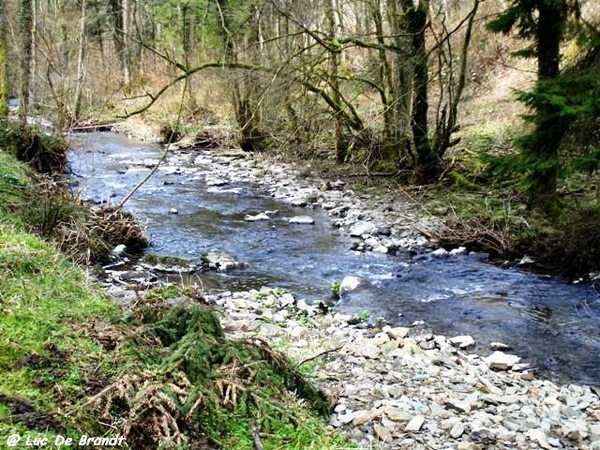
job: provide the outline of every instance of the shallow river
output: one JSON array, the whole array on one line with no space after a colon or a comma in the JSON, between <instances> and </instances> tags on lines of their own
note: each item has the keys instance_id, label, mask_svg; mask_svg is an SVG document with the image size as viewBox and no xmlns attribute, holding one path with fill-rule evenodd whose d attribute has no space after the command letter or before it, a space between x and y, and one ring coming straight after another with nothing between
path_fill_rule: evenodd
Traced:
<instances>
[{"instance_id":1,"label":"shallow river","mask_svg":"<svg viewBox=\"0 0 600 450\"><path fill-rule=\"evenodd\" d=\"M372 288L351 297L336 307L351 314L368 310L372 317L383 317L392 324L408 325L422 319L437 334L455 335L470 334L477 340L479 350L487 354L489 342L499 341L512 346L515 352L558 380L600 385L600 297L587 283L575 284L489 264L476 256L462 256L439 260L426 254L393 256L349 251L351 239L340 235L330 224L325 212L291 207L264 194L259 187L247 184L229 184L220 188L206 186L203 177L183 175L160 170L138 192L127 205L127 209L148 223L148 232L153 243L148 252L192 259L211 249L221 250L249 264L247 269L225 274L203 274L198 277L205 289L241 290L266 285L287 288L311 300L329 298L329 285L349 274L363 276L373 284ZM108 133L93 133L72 136L71 166L87 200L117 203L151 170L130 161L159 157L161 150L157 145L128 140L125 136ZM272 222L245 222L243 216L277 209L279 213ZM284 218L308 214L315 218L314 226L288 224ZM168 214L172 208L178 209L178 214Z\"/></svg>"}]
</instances>

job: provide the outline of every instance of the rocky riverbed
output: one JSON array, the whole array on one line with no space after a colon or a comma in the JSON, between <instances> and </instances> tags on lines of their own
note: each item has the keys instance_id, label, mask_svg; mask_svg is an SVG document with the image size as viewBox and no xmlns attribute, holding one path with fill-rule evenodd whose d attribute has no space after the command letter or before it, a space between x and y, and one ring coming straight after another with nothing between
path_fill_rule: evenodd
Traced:
<instances>
[{"instance_id":1,"label":"rocky riverbed","mask_svg":"<svg viewBox=\"0 0 600 450\"><path fill-rule=\"evenodd\" d=\"M317 383L327 389L335 401L330 426L349 436L364 448L401 449L600 449L600 402L597 389L579 385L560 385L538 378L528 365L499 342L492 348L482 348L469 336L436 336L421 322L409 327L372 326L364 323L364 318L331 312L323 313L319 307L285 292L269 289L238 292L207 292L204 297L222 311L222 323L232 336L264 339L283 351L309 371ZM327 211L332 223L340 231L356 238L353 250L393 253L432 246L419 230L436 225L436 218L424 217L415 204L388 195L377 198L353 192L340 180L321 180L313 177L310 167L301 168L250 157L239 151L214 152L177 150L160 169L176 176L202 176L210 187L221 191L229 189L234 196L240 182L258 183L273 197L305 209L304 213L288 220L310 228L311 211L318 209ZM139 284L155 284L160 268L141 266L127 272L141 276L125 279L123 272L108 272L107 289L125 306L140 295ZM270 220L275 211L264 211L246 218L247 221ZM157 160L130 161L128 171L140 166L152 166ZM438 251L438 257L452 257L446 252Z\"/></svg>"},{"instance_id":2,"label":"rocky riverbed","mask_svg":"<svg viewBox=\"0 0 600 450\"><path fill-rule=\"evenodd\" d=\"M422 323L411 327L368 327L356 322L356 317L335 313L319 314L319 309L286 293L265 289L253 292L223 293L210 295L206 298L223 310L223 325L231 335L243 338L261 338L282 350L301 366L310 367L309 372L316 382L328 390L334 401L330 426L347 435L364 448L399 449L600 449L600 401L598 391L586 386L570 385L561 386L535 377L519 359L497 342L485 358L470 351L478 344L469 336L444 336L432 334Z\"/></svg>"}]
</instances>

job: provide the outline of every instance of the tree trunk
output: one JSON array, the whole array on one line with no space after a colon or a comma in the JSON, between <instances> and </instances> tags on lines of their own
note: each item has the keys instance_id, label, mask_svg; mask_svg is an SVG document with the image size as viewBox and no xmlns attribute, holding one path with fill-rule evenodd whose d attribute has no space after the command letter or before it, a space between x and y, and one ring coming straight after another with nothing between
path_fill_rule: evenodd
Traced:
<instances>
[{"instance_id":1,"label":"tree trunk","mask_svg":"<svg viewBox=\"0 0 600 450\"><path fill-rule=\"evenodd\" d=\"M332 98L335 103L340 104L341 100L339 77L340 53L334 46L334 42L338 31L339 23L339 19L334 0L328 0L326 7L326 13L328 20L328 35L330 43L332 47L329 53L330 62L328 83L332 91ZM340 117L336 116L334 122L335 146L336 160L341 163L345 162L349 156L349 151L348 144L344 136L344 132L342 123Z\"/></svg>"},{"instance_id":2,"label":"tree trunk","mask_svg":"<svg viewBox=\"0 0 600 450\"><path fill-rule=\"evenodd\" d=\"M233 104L241 136L240 145L243 150L251 152L263 150L264 138L260 128L260 117L257 104L252 100L252 92L257 89L255 76L249 73L246 78L231 80L230 84L232 92ZM225 65L238 62L238 53L236 47L236 39L241 41L248 47L249 43L244 41L243 31L234 29L233 15L237 13L234 7L228 0L217 0L221 24L221 34L225 48L224 61ZM256 20L251 18L251 35L256 43L258 33Z\"/></svg>"},{"instance_id":3,"label":"tree trunk","mask_svg":"<svg viewBox=\"0 0 600 450\"><path fill-rule=\"evenodd\" d=\"M20 44L20 64L19 93L19 104L18 115L23 124L27 124L27 118L29 102L29 96L31 69L32 47L33 34L32 33L33 22L32 15L32 0L19 0L18 25Z\"/></svg>"},{"instance_id":4,"label":"tree trunk","mask_svg":"<svg viewBox=\"0 0 600 450\"><path fill-rule=\"evenodd\" d=\"M413 62L413 98L411 120L412 137L415 153L417 182L426 183L438 178L441 166L438 156L433 151L429 137L428 122L428 88L429 80L427 51L425 41L425 30L427 25L428 1L422 0L416 5L410 0L401 0L404 8L406 29L410 35L410 57Z\"/></svg>"},{"instance_id":5,"label":"tree trunk","mask_svg":"<svg viewBox=\"0 0 600 450\"><path fill-rule=\"evenodd\" d=\"M556 192L559 164L559 148L568 126L567 122L560 114L560 109L548 101L540 100L535 103L536 112L535 127L532 138L524 148L524 155L527 160L533 161L528 174L528 187L530 198L530 206L544 209L549 207L556 202ZM559 76L560 44L566 17L566 2L562 0L551 2L540 0L538 4L538 20L536 32L536 37L538 72L538 84L554 80Z\"/></svg>"},{"instance_id":6,"label":"tree trunk","mask_svg":"<svg viewBox=\"0 0 600 450\"><path fill-rule=\"evenodd\" d=\"M7 41L7 26L5 12L5 5L4 0L0 0L0 120L7 118L9 113L9 104L10 90L8 74L9 67Z\"/></svg>"},{"instance_id":7,"label":"tree trunk","mask_svg":"<svg viewBox=\"0 0 600 450\"><path fill-rule=\"evenodd\" d=\"M81 113L81 109L84 83L85 71L86 49L87 44L86 31L86 26L87 14L86 9L87 7L86 0L81 0L80 36L80 39L78 53L78 59L76 83L74 115L74 120L79 120Z\"/></svg>"},{"instance_id":8,"label":"tree trunk","mask_svg":"<svg viewBox=\"0 0 600 450\"><path fill-rule=\"evenodd\" d=\"M123 35L122 66L123 76L123 81L125 85L129 85L131 82L131 14L131 0L122 0L122 23L123 27L122 31Z\"/></svg>"}]
</instances>

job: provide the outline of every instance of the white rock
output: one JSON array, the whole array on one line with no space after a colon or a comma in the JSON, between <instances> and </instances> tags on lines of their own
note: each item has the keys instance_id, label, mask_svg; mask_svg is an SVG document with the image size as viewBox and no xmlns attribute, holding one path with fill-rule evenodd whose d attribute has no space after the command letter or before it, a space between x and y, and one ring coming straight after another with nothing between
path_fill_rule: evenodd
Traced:
<instances>
[{"instance_id":1,"label":"white rock","mask_svg":"<svg viewBox=\"0 0 600 450\"><path fill-rule=\"evenodd\" d=\"M407 432L416 432L420 430L423 425L425 421L425 417L421 415L417 415L412 418L408 423L405 428L406 433Z\"/></svg>"},{"instance_id":2,"label":"white rock","mask_svg":"<svg viewBox=\"0 0 600 450\"><path fill-rule=\"evenodd\" d=\"M389 337L393 339L402 339L406 337L409 333L410 332L410 328L406 327L393 327L393 328L388 325L387 325L383 327L382 331L388 334Z\"/></svg>"},{"instance_id":3,"label":"white rock","mask_svg":"<svg viewBox=\"0 0 600 450\"><path fill-rule=\"evenodd\" d=\"M296 216L289 218L288 221L291 224L314 224L315 222L314 218L310 216Z\"/></svg>"},{"instance_id":4,"label":"white rock","mask_svg":"<svg viewBox=\"0 0 600 450\"><path fill-rule=\"evenodd\" d=\"M351 275L346 275L340 284L339 289L340 295L355 291L360 288L367 286L370 283L365 279L357 276Z\"/></svg>"},{"instance_id":5,"label":"white rock","mask_svg":"<svg viewBox=\"0 0 600 450\"><path fill-rule=\"evenodd\" d=\"M410 413L401 410L397 408L391 406L383 407L383 411L387 417L391 420L395 422L407 422L411 420L412 416Z\"/></svg>"},{"instance_id":6,"label":"white rock","mask_svg":"<svg viewBox=\"0 0 600 450\"><path fill-rule=\"evenodd\" d=\"M460 422L455 423L455 424L450 431L450 434L452 438L456 439L463 435L465 428L462 422L458 421Z\"/></svg>"},{"instance_id":7,"label":"white rock","mask_svg":"<svg viewBox=\"0 0 600 450\"><path fill-rule=\"evenodd\" d=\"M360 237L365 234L367 234L374 230L376 226L373 222L367 221L361 221L356 223L350 228L349 232L350 236L355 237Z\"/></svg>"},{"instance_id":8,"label":"white rock","mask_svg":"<svg viewBox=\"0 0 600 450\"><path fill-rule=\"evenodd\" d=\"M256 215L246 215L244 219L245 221L249 222L262 221L266 221L270 220L270 218L267 214L263 213L260 213Z\"/></svg>"},{"instance_id":9,"label":"white rock","mask_svg":"<svg viewBox=\"0 0 600 450\"><path fill-rule=\"evenodd\" d=\"M444 258L448 257L449 253L448 251L443 248L438 248L431 253L432 256L436 258Z\"/></svg>"},{"instance_id":10,"label":"white rock","mask_svg":"<svg viewBox=\"0 0 600 450\"><path fill-rule=\"evenodd\" d=\"M466 247L460 246L460 247L453 249L449 252L449 255L452 256L458 256L467 254L467 250Z\"/></svg>"},{"instance_id":11,"label":"white rock","mask_svg":"<svg viewBox=\"0 0 600 450\"><path fill-rule=\"evenodd\" d=\"M467 335L462 335L460 336L456 336L450 339L449 340L450 344L453 346L461 348L466 348L470 347L475 346L475 341L471 336Z\"/></svg>"},{"instance_id":12,"label":"white rock","mask_svg":"<svg viewBox=\"0 0 600 450\"><path fill-rule=\"evenodd\" d=\"M507 354L503 352L499 351L494 351L491 355L484 359L491 369L502 370L507 370L511 369L514 365L520 362L521 358L515 355Z\"/></svg>"}]
</instances>

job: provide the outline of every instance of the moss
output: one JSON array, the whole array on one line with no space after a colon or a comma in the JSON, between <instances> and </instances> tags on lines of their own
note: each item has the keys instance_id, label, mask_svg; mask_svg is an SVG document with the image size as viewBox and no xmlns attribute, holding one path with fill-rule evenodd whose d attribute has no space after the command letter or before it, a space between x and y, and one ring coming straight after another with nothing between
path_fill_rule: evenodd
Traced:
<instances>
[{"instance_id":1,"label":"moss","mask_svg":"<svg viewBox=\"0 0 600 450\"><path fill-rule=\"evenodd\" d=\"M163 255L159 255L150 253L143 256L143 261L147 263L155 265L162 264L168 266L176 266L186 268L190 267L190 262L184 259L171 256Z\"/></svg>"}]
</instances>

